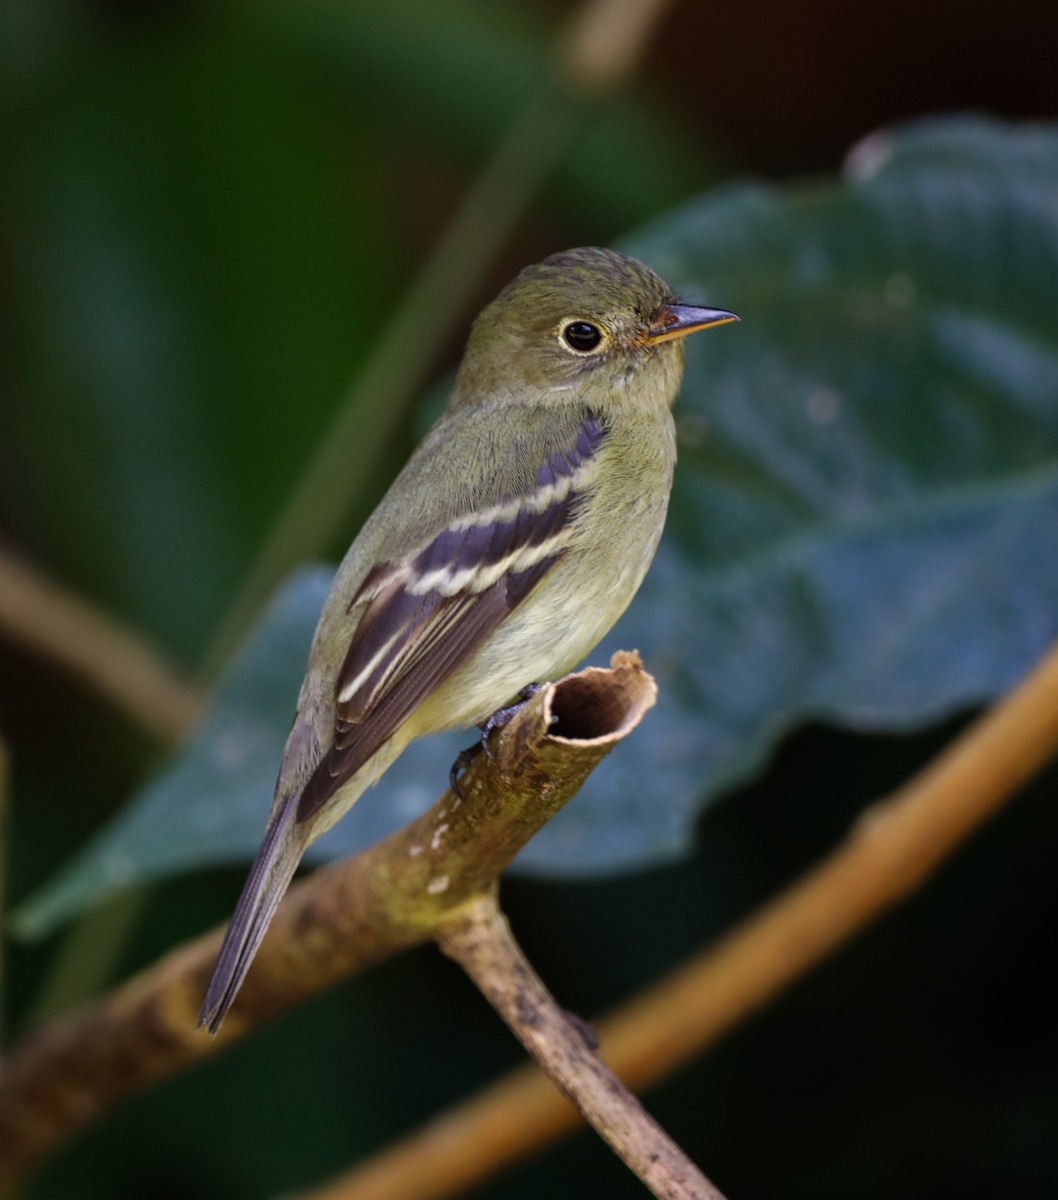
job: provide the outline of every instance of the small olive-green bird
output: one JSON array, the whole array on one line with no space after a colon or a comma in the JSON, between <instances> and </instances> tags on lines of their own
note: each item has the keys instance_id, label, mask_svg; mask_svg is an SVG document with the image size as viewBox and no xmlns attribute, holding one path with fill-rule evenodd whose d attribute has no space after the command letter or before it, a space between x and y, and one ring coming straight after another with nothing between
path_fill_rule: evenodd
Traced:
<instances>
[{"instance_id":1,"label":"small olive-green bird","mask_svg":"<svg viewBox=\"0 0 1058 1200\"><path fill-rule=\"evenodd\" d=\"M671 407L683 375L685 336L738 318L726 311L682 305L658 275L638 261L606 249L585 248L557 254L522 271L475 320L449 403L351 546L334 579L315 634L291 732L285 747L266 833L222 945L200 1012L199 1022L215 1033L224 1019L306 847L339 819L413 739L435 732L482 723L532 682L561 678L593 648L627 607L644 577L662 533L676 454Z\"/></svg>"}]
</instances>

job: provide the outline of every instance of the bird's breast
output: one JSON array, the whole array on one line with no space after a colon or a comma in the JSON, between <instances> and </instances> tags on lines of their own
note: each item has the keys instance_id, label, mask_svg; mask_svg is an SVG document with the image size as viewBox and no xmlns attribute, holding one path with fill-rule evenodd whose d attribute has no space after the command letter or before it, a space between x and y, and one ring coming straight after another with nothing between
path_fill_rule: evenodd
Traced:
<instances>
[{"instance_id":1,"label":"bird's breast","mask_svg":"<svg viewBox=\"0 0 1058 1200\"><path fill-rule=\"evenodd\" d=\"M582 489L573 497L572 525L561 555L536 587L468 661L426 703L420 718L432 728L476 724L510 701L525 684L556 680L580 663L621 616L638 589L653 558L664 526L675 456L675 434L668 412L655 426L645 429L611 424L591 471L581 476Z\"/></svg>"}]
</instances>

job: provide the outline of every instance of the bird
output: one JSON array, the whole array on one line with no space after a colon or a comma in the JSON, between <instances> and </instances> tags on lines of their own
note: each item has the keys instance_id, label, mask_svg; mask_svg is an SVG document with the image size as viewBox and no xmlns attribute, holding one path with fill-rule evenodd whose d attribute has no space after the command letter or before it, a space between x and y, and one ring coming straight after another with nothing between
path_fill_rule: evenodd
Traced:
<instances>
[{"instance_id":1,"label":"bird","mask_svg":"<svg viewBox=\"0 0 1058 1200\"><path fill-rule=\"evenodd\" d=\"M220 949L200 1010L198 1026L218 1032L306 848L348 811L414 738L474 724L489 732L489 715L512 704L533 683L561 678L585 657L623 613L648 571L662 532L677 453L672 407L682 379L687 335L740 319L726 310L685 305L650 267L613 249L586 247L557 253L521 271L474 320L447 405L353 542L335 574L314 635L291 729L282 757L266 831Z\"/></svg>"}]
</instances>

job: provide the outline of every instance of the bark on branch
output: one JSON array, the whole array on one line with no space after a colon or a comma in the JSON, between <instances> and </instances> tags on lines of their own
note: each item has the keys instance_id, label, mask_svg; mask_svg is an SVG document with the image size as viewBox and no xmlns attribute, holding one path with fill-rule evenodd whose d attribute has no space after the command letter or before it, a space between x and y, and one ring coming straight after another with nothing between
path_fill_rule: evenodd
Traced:
<instances>
[{"instance_id":1,"label":"bark on branch","mask_svg":"<svg viewBox=\"0 0 1058 1200\"><path fill-rule=\"evenodd\" d=\"M598 1133L659 1200L724 1200L722 1195L655 1122L600 1058L597 1040L587 1027L579 1024L557 1005L518 947L492 894L466 907L446 923L438 940L443 951L461 966L556 1085Z\"/></svg>"}]
</instances>

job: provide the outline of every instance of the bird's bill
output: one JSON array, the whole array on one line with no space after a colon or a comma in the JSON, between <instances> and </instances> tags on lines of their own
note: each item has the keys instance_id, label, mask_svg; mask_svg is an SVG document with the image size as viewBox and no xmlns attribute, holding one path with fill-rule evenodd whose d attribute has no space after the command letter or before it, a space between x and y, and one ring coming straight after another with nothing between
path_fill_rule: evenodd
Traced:
<instances>
[{"instance_id":1,"label":"bird's bill","mask_svg":"<svg viewBox=\"0 0 1058 1200\"><path fill-rule=\"evenodd\" d=\"M647 334L642 340L646 345L655 345L665 341L681 338L710 327L741 320L736 314L723 310L676 304L667 304L661 309Z\"/></svg>"}]
</instances>

